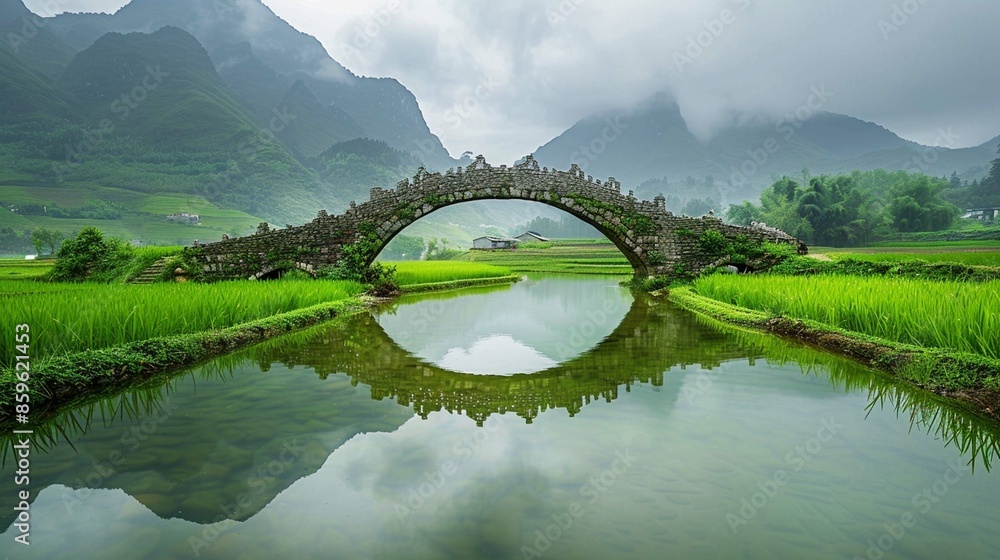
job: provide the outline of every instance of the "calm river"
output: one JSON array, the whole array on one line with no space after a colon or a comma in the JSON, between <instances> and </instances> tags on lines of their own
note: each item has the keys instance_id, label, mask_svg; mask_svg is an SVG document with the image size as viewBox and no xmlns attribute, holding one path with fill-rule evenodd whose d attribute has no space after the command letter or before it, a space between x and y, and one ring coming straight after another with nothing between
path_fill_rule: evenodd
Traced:
<instances>
[{"instance_id":1,"label":"calm river","mask_svg":"<svg viewBox=\"0 0 1000 560\"><path fill-rule=\"evenodd\" d=\"M610 278L537 277L517 284L403 298L386 309L318 327L230 355L158 385L67 412L34 438L30 482L32 494L30 548L14 542L16 493L9 439L0 487L5 532L0 538L0 557L49 559L295 559L302 558L467 559L852 558L883 559L996 558L1000 547L1000 473L990 471L997 458L997 428L922 392L911 390L850 362L770 337L712 325L666 303L635 298Z\"/></svg>"}]
</instances>

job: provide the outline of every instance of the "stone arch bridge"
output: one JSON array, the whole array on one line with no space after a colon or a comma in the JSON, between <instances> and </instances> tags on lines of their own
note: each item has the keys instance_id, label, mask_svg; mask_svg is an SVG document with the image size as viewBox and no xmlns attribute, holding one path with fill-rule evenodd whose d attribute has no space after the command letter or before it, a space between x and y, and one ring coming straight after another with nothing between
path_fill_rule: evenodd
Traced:
<instances>
[{"instance_id":1,"label":"stone arch bridge","mask_svg":"<svg viewBox=\"0 0 1000 560\"><path fill-rule=\"evenodd\" d=\"M594 226L621 250L639 276L664 276L695 275L709 267L729 264L734 259L721 248L734 243L781 243L795 246L801 254L807 250L802 242L774 228L731 226L712 216L697 218L676 216L666 210L664 197L658 196L652 201L637 200L631 192L622 195L620 184L613 177L602 183L585 174L575 163L568 172L541 168L531 156L513 167L489 165L481 155L470 166L431 174L421 167L413 178L401 181L394 189L372 188L369 202L352 205L343 215L330 215L321 210L316 220L301 226L275 230L262 223L256 234L188 248L185 252L201 264L205 280L260 279L294 267L313 273L322 266L338 264L347 246L363 247L363 258L371 264L387 243L411 223L439 209L463 202L492 199L513 199L533 201L556 207ZM722 235L711 236L707 245L705 235L710 230Z\"/></svg>"}]
</instances>

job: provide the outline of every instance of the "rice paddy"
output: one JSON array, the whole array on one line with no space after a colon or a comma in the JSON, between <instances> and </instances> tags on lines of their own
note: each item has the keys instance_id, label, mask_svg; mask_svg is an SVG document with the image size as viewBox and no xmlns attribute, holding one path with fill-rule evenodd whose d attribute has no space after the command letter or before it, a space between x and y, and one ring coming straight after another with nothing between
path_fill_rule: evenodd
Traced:
<instances>
[{"instance_id":1,"label":"rice paddy","mask_svg":"<svg viewBox=\"0 0 1000 560\"><path fill-rule=\"evenodd\" d=\"M1000 281L973 283L876 277L832 276L795 277L779 276L740 276L716 275L697 279L694 286L701 295L738 306L801 319L808 319L844 329L897 342L977 354L1000 360Z\"/></svg>"},{"instance_id":2,"label":"rice paddy","mask_svg":"<svg viewBox=\"0 0 1000 560\"><path fill-rule=\"evenodd\" d=\"M402 287L421 284L447 282L459 280L482 279L506 277L512 275L511 268L480 263L455 261L401 261L399 262L386 262L385 264L396 267L396 280Z\"/></svg>"},{"instance_id":3,"label":"rice paddy","mask_svg":"<svg viewBox=\"0 0 1000 560\"><path fill-rule=\"evenodd\" d=\"M970 265L1000 267L1000 241L954 241L950 242L904 242L884 243L862 248L835 248L817 247L811 248L810 253L822 255L837 261L847 259L861 260L873 262L898 262L920 260L931 263L949 262Z\"/></svg>"},{"instance_id":4,"label":"rice paddy","mask_svg":"<svg viewBox=\"0 0 1000 560\"><path fill-rule=\"evenodd\" d=\"M628 275L633 274L633 269L621 251L609 241L605 240L557 240L547 247L533 248L529 246L511 251L471 251L462 255L461 260L479 263L486 263L505 266L516 272Z\"/></svg>"},{"instance_id":5,"label":"rice paddy","mask_svg":"<svg viewBox=\"0 0 1000 560\"><path fill-rule=\"evenodd\" d=\"M140 285L86 284L50 284L28 281L12 281L0 283L0 315L5 319L0 326L0 335L5 340L14 340L14 324L30 325L30 357L35 360L67 352L102 348L164 336L218 329L322 303L344 300L361 292L363 288L357 283L307 280L271 282L228 282L212 284L162 284ZM0 345L0 367L10 366L15 350L12 344Z\"/></svg>"},{"instance_id":6,"label":"rice paddy","mask_svg":"<svg viewBox=\"0 0 1000 560\"><path fill-rule=\"evenodd\" d=\"M17 280L38 279L43 277L51 271L54 265L54 261L50 260L22 260L4 259L0 261L0 281L7 280Z\"/></svg>"},{"instance_id":7,"label":"rice paddy","mask_svg":"<svg viewBox=\"0 0 1000 560\"><path fill-rule=\"evenodd\" d=\"M904 253L894 252L869 253L830 253L829 256L834 260L853 259L874 262L892 262L921 260L932 263L941 263L945 262L979 266L1000 267L1000 251L985 251L938 252L918 253L908 252Z\"/></svg>"}]
</instances>

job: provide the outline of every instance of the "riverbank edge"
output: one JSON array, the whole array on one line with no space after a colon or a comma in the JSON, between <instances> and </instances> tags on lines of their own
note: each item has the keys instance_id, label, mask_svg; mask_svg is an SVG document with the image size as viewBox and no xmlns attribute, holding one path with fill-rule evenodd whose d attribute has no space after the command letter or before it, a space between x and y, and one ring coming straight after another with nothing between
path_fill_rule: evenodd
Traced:
<instances>
[{"instance_id":1,"label":"riverbank edge","mask_svg":"<svg viewBox=\"0 0 1000 560\"><path fill-rule=\"evenodd\" d=\"M193 367L215 358L262 342L334 319L350 316L373 308L379 301L363 295L315 305L220 329L160 337L104 348L55 356L32 363L28 386L31 425L44 421L69 406L105 396L112 392L139 387L146 383L186 368ZM0 371L0 428L13 427L16 413L17 378L12 367ZM461 280L403 287L403 293L417 293L409 291L416 286L420 292L439 291L521 280L521 275Z\"/></svg>"},{"instance_id":2,"label":"riverbank edge","mask_svg":"<svg viewBox=\"0 0 1000 560\"><path fill-rule=\"evenodd\" d=\"M50 412L91 396L135 386L176 370L197 365L218 356L285 334L335 318L361 312L368 308L368 302L356 296L291 311L221 329L161 337L104 348L55 356L32 364L28 384L32 423L50 416ZM11 423L15 411L16 378L13 371L8 369L0 373L0 425Z\"/></svg>"},{"instance_id":3,"label":"riverbank edge","mask_svg":"<svg viewBox=\"0 0 1000 560\"><path fill-rule=\"evenodd\" d=\"M465 279L441 282L415 284L401 287L401 294L412 294L436 291L444 291L469 287L494 285L511 283L515 283L523 279L523 275L519 274L513 274L511 275L488 278L481 278Z\"/></svg>"},{"instance_id":4,"label":"riverbank edge","mask_svg":"<svg viewBox=\"0 0 1000 560\"><path fill-rule=\"evenodd\" d=\"M765 312L740 307L700 295L691 287L675 287L656 294L668 296L671 302L689 311L703 315L724 323L763 331L782 337L794 338L813 346L851 358L869 367L885 372L911 384L939 395L965 403L981 415L1000 421L1000 391L986 385L1000 382L1000 361L973 354L908 345L841 329L820 322L778 316Z\"/></svg>"}]
</instances>

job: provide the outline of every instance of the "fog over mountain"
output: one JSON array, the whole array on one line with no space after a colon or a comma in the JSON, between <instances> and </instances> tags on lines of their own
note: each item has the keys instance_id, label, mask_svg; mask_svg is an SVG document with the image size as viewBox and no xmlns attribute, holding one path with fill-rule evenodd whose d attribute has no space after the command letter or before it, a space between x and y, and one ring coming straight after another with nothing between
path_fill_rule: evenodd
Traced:
<instances>
[{"instance_id":1,"label":"fog over mountain","mask_svg":"<svg viewBox=\"0 0 1000 560\"><path fill-rule=\"evenodd\" d=\"M310 220L321 207L336 212L367 198L371 187L391 187L422 164L434 171L469 163L468 151L501 165L533 153L542 165L564 169L576 164L597 178L614 177L644 199L663 192L674 211L703 198L719 208L757 198L776 178L881 169L950 177L955 185L971 187L988 173L1000 142L1000 63L987 26L1000 20L1000 5L982 0L943 3L926 0L847 0L837 3L794 3L789 0L713 0L701 3L576 0L484 2L389 0L378 5L360 0L106 0L0 0L0 159L8 162L4 181L38 186L0 201L17 211L4 222L23 229L35 225L54 204L66 216L82 214L90 198L119 205L95 213L120 222L121 235L144 236L144 219L213 206L210 235L242 234L259 218L281 225ZM539 216L558 218L559 212L543 206L500 201L485 205L463 205L431 217L420 236L444 235L460 244L488 229L502 234ZM165 243L189 242L190 233L163 230L152 236Z\"/></svg>"}]
</instances>

